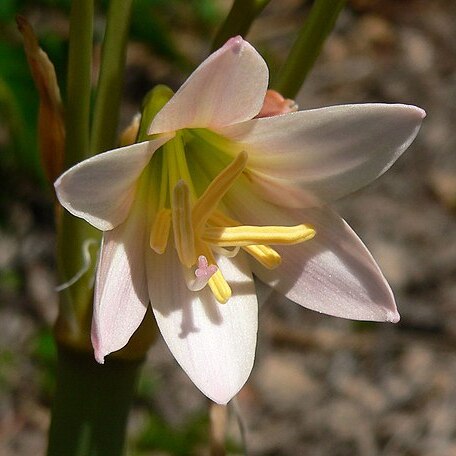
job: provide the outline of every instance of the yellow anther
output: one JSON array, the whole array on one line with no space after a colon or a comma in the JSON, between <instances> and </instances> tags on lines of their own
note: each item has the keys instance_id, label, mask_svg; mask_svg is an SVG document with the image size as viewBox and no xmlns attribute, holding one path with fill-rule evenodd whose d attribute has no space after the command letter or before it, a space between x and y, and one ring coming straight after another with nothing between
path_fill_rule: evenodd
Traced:
<instances>
[{"instance_id":1,"label":"yellow anther","mask_svg":"<svg viewBox=\"0 0 456 456\"><path fill-rule=\"evenodd\" d=\"M257 244L293 244L302 242L310 239L315 236L315 230L304 224L289 227L285 226L241 226L219 227L207 227L202 235L202 239L206 242L220 246L245 246Z\"/></svg>"},{"instance_id":2,"label":"yellow anther","mask_svg":"<svg viewBox=\"0 0 456 456\"><path fill-rule=\"evenodd\" d=\"M217 301L224 304L228 301L232 294L231 289L220 270L217 270L213 276L209 279L208 284Z\"/></svg>"},{"instance_id":3,"label":"yellow anther","mask_svg":"<svg viewBox=\"0 0 456 456\"><path fill-rule=\"evenodd\" d=\"M156 253L161 254L166 250L169 235L171 224L171 209L164 208L158 211L156 216L151 230L150 237L150 246Z\"/></svg>"},{"instance_id":4,"label":"yellow anther","mask_svg":"<svg viewBox=\"0 0 456 456\"><path fill-rule=\"evenodd\" d=\"M242 247L244 251L245 251L252 256L262 265L268 269L274 269L281 264L281 258L279 253L270 247L265 245L252 245L248 246Z\"/></svg>"},{"instance_id":5,"label":"yellow anther","mask_svg":"<svg viewBox=\"0 0 456 456\"><path fill-rule=\"evenodd\" d=\"M187 184L181 180L174 187L172 203L172 217L175 246L180 260L183 265L190 268L196 261L194 238L194 233L192 223L192 215L189 189Z\"/></svg>"},{"instance_id":6,"label":"yellow anther","mask_svg":"<svg viewBox=\"0 0 456 456\"><path fill-rule=\"evenodd\" d=\"M212 276L209 280L208 284L216 300L224 305L228 301L232 294L231 289L219 268ZM205 244L201 242L197 243L198 250L200 250L207 259L208 263L215 265L217 264L210 248Z\"/></svg>"},{"instance_id":7,"label":"yellow anther","mask_svg":"<svg viewBox=\"0 0 456 456\"><path fill-rule=\"evenodd\" d=\"M237 155L237 157L215 178L196 202L193 210L192 217L195 229L195 231L199 231L206 223L209 218L216 208L222 198L227 192L245 168L248 157L247 153L243 151Z\"/></svg>"}]
</instances>

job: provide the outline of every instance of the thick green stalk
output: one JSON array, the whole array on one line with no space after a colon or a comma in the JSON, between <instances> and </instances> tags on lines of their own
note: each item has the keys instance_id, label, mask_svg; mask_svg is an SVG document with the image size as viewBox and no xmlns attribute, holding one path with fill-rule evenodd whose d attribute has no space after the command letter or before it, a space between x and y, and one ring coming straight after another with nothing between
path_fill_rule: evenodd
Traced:
<instances>
[{"instance_id":1,"label":"thick green stalk","mask_svg":"<svg viewBox=\"0 0 456 456\"><path fill-rule=\"evenodd\" d=\"M78 0L72 2L70 22L70 29L67 86L66 115L66 135L65 168L69 168L76 163L89 156L89 137L92 57L93 35L93 21L94 9L93 0Z\"/></svg>"},{"instance_id":2,"label":"thick green stalk","mask_svg":"<svg viewBox=\"0 0 456 456\"><path fill-rule=\"evenodd\" d=\"M100 241L101 233L83 220L77 218L62 209L59 219L57 234L57 262L60 283L69 285L59 293L59 314L55 329L55 335L58 341L68 345L80 348L90 348L90 332L93 296L93 288L97 251ZM85 269L84 249L86 241L96 245L89 246L89 252L91 253L90 264L85 273L73 284L68 284L81 270Z\"/></svg>"},{"instance_id":3,"label":"thick green stalk","mask_svg":"<svg viewBox=\"0 0 456 456\"><path fill-rule=\"evenodd\" d=\"M337 18L345 3L345 0L315 0L309 15L300 31L296 40L284 65L281 69L274 85L274 88L287 98L295 98L303 83L307 75L313 66L320 52L325 40L333 28Z\"/></svg>"},{"instance_id":4,"label":"thick green stalk","mask_svg":"<svg viewBox=\"0 0 456 456\"><path fill-rule=\"evenodd\" d=\"M132 0L111 0L108 13L107 24L103 43L100 73L94 110L91 143L91 149L92 155L111 149L115 147L118 124L126 54L126 49L131 13Z\"/></svg>"},{"instance_id":5,"label":"thick green stalk","mask_svg":"<svg viewBox=\"0 0 456 456\"><path fill-rule=\"evenodd\" d=\"M231 37L239 35L245 36L248 32L254 20L268 4L270 0L234 0L232 7L225 20L217 33L212 46L212 51L214 51L223 45Z\"/></svg>"},{"instance_id":6,"label":"thick green stalk","mask_svg":"<svg viewBox=\"0 0 456 456\"><path fill-rule=\"evenodd\" d=\"M94 9L93 0L79 0L72 2L70 21L70 33L65 120L66 135L65 142L65 168L69 168L90 155L89 144L91 87L93 32L93 21ZM90 325L90 316L93 291L91 285L95 260L92 258L92 267L78 282L62 291L60 295L60 307L59 318L56 329L58 339L63 333L67 340L72 344L80 345L88 342L88 329ZM89 239L99 240L101 234L83 220L75 218L65 210L58 214L57 259L60 283L66 283L76 276L84 265L83 256L83 243Z\"/></svg>"},{"instance_id":7,"label":"thick green stalk","mask_svg":"<svg viewBox=\"0 0 456 456\"><path fill-rule=\"evenodd\" d=\"M57 388L53 405L48 452L47 456L117 456L124 455L127 418L142 361L129 361L108 359L105 365L98 365L91 354L74 352L60 348L58 354L57 379Z\"/></svg>"}]
</instances>

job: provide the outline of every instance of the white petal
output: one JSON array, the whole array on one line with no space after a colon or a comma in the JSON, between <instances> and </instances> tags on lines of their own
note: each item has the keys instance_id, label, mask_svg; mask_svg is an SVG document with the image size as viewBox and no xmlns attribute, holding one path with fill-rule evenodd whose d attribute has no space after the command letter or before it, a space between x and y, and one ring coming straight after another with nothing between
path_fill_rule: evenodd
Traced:
<instances>
[{"instance_id":1,"label":"white petal","mask_svg":"<svg viewBox=\"0 0 456 456\"><path fill-rule=\"evenodd\" d=\"M286 210L263 201L247 192L245 188L229 200L229 207L243 223L254 224L275 224L292 225L298 223L308 223L316 229L316 235L312 240L293 246L274 246L282 258L282 264L274 270L267 270L252 260L252 269L258 277L293 301L307 308L331 315L358 320L385 321L397 322L399 318L391 289L371 255L360 239L342 219L327 208L318 208L302 210Z\"/></svg>"},{"instance_id":2,"label":"white petal","mask_svg":"<svg viewBox=\"0 0 456 456\"><path fill-rule=\"evenodd\" d=\"M95 286L94 308L92 326L92 341L97 361L103 364L105 356L124 347L143 320L149 302L144 252L147 245L147 232L143 205L135 203L126 221L114 229L104 233Z\"/></svg>"},{"instance_id":3,"label":"white petal","mask_svg":"<svg viewBox=\"0 0 456 456\"><path fill-rule=\"evenodd\" d=\"M174 250L168 249L166 253L160 256L150 251L147 262L148 270L150 299L157 323L164 338L174 357L198 388L212 400L218 403L225 404L237 393L247 380L253 365L256 344L257 324L257 301L252 276L246 260L241 254L234 259L220 258L217 263L232 288L233 296L226 304L219 304L214 298L208 287L199 292L192 292L186 287L182 269Z\"/></svg>"},{"instance_id":4,"label":"white petal","mask_svg":"<svg viewBox=\"0 0 456 456\"><path fill-rule=\"evenodd\" d=\"M308 195L303 199L301 207L308 207L311 200L329 201L341 197L364 186L385 172L409 146L417 134L425 114L423 110L413 106L393 104L360 104L354 105L336 106L252 120L244 123L219 129L220 133L238 142L239 150L246 150L249 154L248 166L253 172L253 176L260 181L262 175L289 187L291 193L302 191ZM289 199L286 190L283 194L265 195L265 199L287 206L297 207L295 199Z\"/></svg>"},{"instance_id":5,"label":"white petal","mask_svg":"<svg viewBox=\"0 0 456 456\"><path fill-rule=\"evenodd\" d=\"M192 74L160 112L155 117L150 127L149 134L178 130L183 128L200 127L216 128L253 118L261 110L268 83L268 71L265 61L251 45L238 36L229 40L223 47L209 56Z\"/></svg>"},{"instance_id":6,"label":"white petal","mask_svg":"<svg viewBox=\"0 0 456 456\"><path fill-rule=\"evenodd\" d=\"M105 152L90 158L74 166L64 173L54 184L59 201L70 213L85 220L102 231L110 230L124 221L130 208L135 192L137 180L155 151L174 135L164 135L156 139Z\"/></svg>"}]
</instances>

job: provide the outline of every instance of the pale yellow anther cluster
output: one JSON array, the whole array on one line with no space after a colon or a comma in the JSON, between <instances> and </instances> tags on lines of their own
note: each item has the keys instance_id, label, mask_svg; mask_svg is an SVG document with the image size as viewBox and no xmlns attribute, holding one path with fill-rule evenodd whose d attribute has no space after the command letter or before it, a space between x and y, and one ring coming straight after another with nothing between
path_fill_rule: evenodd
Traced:
<instances>
[{"instance_id":1,"label":"pale yellow anther cluster","mask_svg":"<svg viewBox=\"0 0 456 456\"><path fill-rule=\"evenodd\" d=\"M191 268L195 266L200 255L206 257L209 264L217 265L213 252L219 253L228 248L236 253L240 247L267 268L272 269L278 266L281 261L280 255L269 244L293 244L303 242L314 237L315 233L314 229L304 224L293 226L246 226L224 214L219 208L220 202L245 169L248 158L247 152L240 152L230 164L217 175L200 196L196 195L193 183L188 169L182 137L179 133L176 137L163 146L162 168L157 215L151 228L150 245L155 252L161 254L166 250L172 225L174 245L180 261L185 268ZM208 284L218 302L225 303L231 296L231 289L219 268L208 280Z\"/></svg>"}]
</instances>

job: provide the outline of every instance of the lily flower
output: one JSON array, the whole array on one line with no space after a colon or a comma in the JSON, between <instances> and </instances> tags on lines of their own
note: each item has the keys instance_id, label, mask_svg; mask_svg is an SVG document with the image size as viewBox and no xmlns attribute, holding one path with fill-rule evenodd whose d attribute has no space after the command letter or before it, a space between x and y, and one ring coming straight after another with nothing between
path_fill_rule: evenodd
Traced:
<instances>
[{"instance_id":1,"label":"lily flower","mask_svg":"<svg viewBox=\"0 0 456 456\"><path fill-rule=\"evenodd\" d=\"M159 328L172 354L197 387L214 402L225 404L241 389L252 369L256 344L258 305L252 273L291 300L307 308L330 315L358 320L398 322L399 318L391 289L365 246L348 225L325 204L357 190L384 173L412 142L426 113L417 107L398 104L366 104L337 106L256 118L263 106L268 83L268 71L265 61L249 43L236 36L204 61L151 121L148 140L93 156L65 172L55 183L58 199L66 209L104 232L95 287L92 339L96 359L102 364L106 355L124 347L141 322L150 303Z\"/></svg>"}]
</instances>

